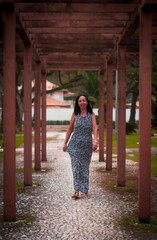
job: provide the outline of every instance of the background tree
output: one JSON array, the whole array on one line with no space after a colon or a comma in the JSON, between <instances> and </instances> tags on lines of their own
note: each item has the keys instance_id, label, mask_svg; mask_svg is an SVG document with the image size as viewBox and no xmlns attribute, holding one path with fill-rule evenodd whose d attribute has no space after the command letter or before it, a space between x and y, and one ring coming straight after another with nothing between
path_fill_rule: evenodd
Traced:
<instances>
[{"instance_id":1,"label":"background tree","mask_svg":"<svg viewBox=\"0 0 157 240\"><path fill-rule=\"evenodd\" d=\"M136 107L136 103L138 99L139 93L139 62L140 61L136 60L128 67L126 72L127 76L127 91L126 95L128 96L131 95L131 109L129 121L131 123L135 123Z\"/></svg>"},{"instance_id":2,"label":"background tree","mask_svg":"<svg viewBox=\"0 0 157 240\"><path fill-rule=\"evenodd\" d=\"M22 72L20 71L16 71L16 131L18 132L22 131L22 124L23 118L24 104L23 97L24 97L23 80Z\"/></svg>"},{"instance_id":3,"label":"background tree","mask_svg":"<svg viewBox=\"0 0 157 240\"><path fill-rule=\"evenodd\" d=\"M156 128L157 130L157 41L155 41L155 43L153 45L153 49L152 66L152 127Z\"/></svg>"},{"instance_id":4,"label":"background tree","mask_svg":"<svg viewBox=\"0 0 157 240\"><path fill-rule=\"evenodd\" d=\"M136 60L128 67L127 72L127 95L131 94L131 102L132 102L130 119L129 122L135 122L136 103L137 99L138 101L139 91L139 62L140 61ZM157 42L156 40L153 44L152 49L152 126L156 128L157 128Z\"/></svg>"},{"instance_id":5,"label":"background tree","mask_svg":"<svg viewBox=\"0 0 157 240\"><path fill-rule=\"evenodd\" d=\"M82 77L80 83L79 81L79 86L74 90L79 94L85 94L88 98L91 104L92 108L98 103L99 95L99 83L98 72L96 71L80 71L80 73Z\"/></svg>"}]
</instances>

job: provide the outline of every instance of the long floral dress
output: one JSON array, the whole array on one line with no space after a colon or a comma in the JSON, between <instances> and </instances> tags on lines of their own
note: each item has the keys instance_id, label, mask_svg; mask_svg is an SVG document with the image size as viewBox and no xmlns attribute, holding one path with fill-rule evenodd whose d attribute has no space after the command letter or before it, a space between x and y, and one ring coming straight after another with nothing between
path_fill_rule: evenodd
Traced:
<instances>
[{"instance_id":1,"label":"long floral dress","mask_svg":"<svg viewBox=\"0 0 157 240\"><path fill-rule=\"evenodd\" d=\"M71 158L71 161L73 176L74 189L78 191L80 191L84 193L88 193L89 181L89 167L91 159L92 153L92 119L90 113L87 112L87 116L75 115L74 130L74 131L68 145L67 150Z\"/></svg>"}]
</instances>

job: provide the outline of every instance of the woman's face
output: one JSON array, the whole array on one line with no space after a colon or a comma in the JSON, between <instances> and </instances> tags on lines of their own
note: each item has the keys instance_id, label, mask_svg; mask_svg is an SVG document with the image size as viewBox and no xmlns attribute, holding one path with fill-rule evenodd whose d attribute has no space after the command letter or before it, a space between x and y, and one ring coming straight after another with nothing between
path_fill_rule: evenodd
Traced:
<instances>
[{"instance_id":1,"label":"woman's face","mask_svg":"<svg viewBox=\"0 0 157 240\"><path fill-rule=\"evenodd\" d=\"M86 110L88 102L87 101L85 96L80 96L78 100L78 106L79 106L81 110Z\"/></svg>"}]
</instances>

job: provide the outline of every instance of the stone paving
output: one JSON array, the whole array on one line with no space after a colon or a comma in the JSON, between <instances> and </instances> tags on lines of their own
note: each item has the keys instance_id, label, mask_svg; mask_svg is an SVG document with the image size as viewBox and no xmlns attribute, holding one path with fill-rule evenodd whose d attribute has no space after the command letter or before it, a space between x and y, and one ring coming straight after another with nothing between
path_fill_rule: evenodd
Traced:
<instances>
[{"instance_id":1,"label":"stone paving","mask_svg":"<svg viewBox=\"0 0 157 240\"><path fill-rule=\"evenodd\" d=\"M33 218L33 222L18 221L14 223L6 223L0 224L0 240L20 240L24 239L31 240L57 240L55 239L69 240L137 240L148 239L146 235L134 232L134 231L122 228L120 224L122 216L131 214L137 210L137 201L128 201L128 197L122 197L109 189L101 186L102 173L95 170L101 167L105 167L105 162L98 162L98 153L93 153L92 160L90 167L90 197L77 200L72 199L71 196L73 192L73 182L69 154L63 152L62 149L63 140L65 136L65 132L48 131L47 134L48 140L47 145L48 161L42 163L42 171L33 172L33 186L22 188L17 190L17 201L16 205L17 211L17 216L27 216ZM18 150L16 164L18 168L23 168L23 149ZM2 212L3 208L2 199L2 184L1 182L0 193L0 211ZM23 181L23 173L17 173L17 181ZM157 239L155 235L149 235L149 240ZM129 162L128 160L127 164L131 164L137 167L137 163ZM1 170L0 180L2 181L2 172ZM117 165L115 161L113 165Z\"/></svg>"}]
</instances>

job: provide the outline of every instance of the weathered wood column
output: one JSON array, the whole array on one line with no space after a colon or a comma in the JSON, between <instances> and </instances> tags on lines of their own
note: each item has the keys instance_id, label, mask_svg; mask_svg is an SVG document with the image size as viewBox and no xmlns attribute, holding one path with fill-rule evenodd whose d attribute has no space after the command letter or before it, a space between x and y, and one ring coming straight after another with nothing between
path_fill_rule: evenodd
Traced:
<instances>
[{"instance_id":1,"label":"weathered wood column","mask_svg":"<svg viewBox=\"0 0 157 240\"><path fill-rule=\"evenodd\" d=\"M41 170L40 152L40 89L41 71L41 64L40 62L36 62L35 69L35 170Z\"/></svg>"},{"instance_id":2,"label":"weathered wood column","mask_svg":"<svg viewBox=\"0 0 157 240\"><path fill-rule=\"evenodd\" d=\"M126 56L125 58L126 50L126 45L119 45L118 48L118 113L117 132L117 154L118 152L117 161L117 185L120 186L125 186L125 160L126 134Z\"/></svg>"},{"instance_id":3,"label":"weathered wood column","mask_svg":"<svg viewBox=\"0 0 157 240\"><path fill-rule=\"evenodd\" d=\"M46 153L46 72L42 72L42 161L46 161L47 160Z\"/></svg>"},{"instance_id":4,"label":"weathered wood column","mask_svg":"<svg viewBox=\"0 0 157 240\"><path fill-rule=\"evenodd\" d=\"M99 161L104 161L104 70L100 70L99 73Z\"/></svg>"},{"instance_id":5,"label":"weathered wood column","mask_svg":"<svg viewBox=\"0 0 157 240\"><path fill-rule=\"evenodd\" d=\"M29 186L32 185L32 49L30 44L29 46L25 46L24 51L24 184Z\"/></svg>"},{"instance_id":6,"label":"weathered wood column","mask_svg":"<svg viewBox=\"0 0 157 240\"><path fill-rule=\"evenodd\" d=\"M106 131L106 170L112 170L112 138L113 122L112 117L113 113L113 64L111 63L107 63L107 104L106 121L106 126L107 124Z\"/></svg>"},{"instance_id":7,"label":"weathered wood column","mask_svg":"<svg viewBox=\"0 0 157 240\"><path fill-rule=\"evenodd\" d=\"M139 220L150 219L150 202L151 180L151 96L152 74L152 13L145 12L141 10L140 17L140 68L139 91L140 108L139 113Z\"/></svg>"},{"instance_id":8,"label":"weathered wood column","mask_svg":"<svg viewBox=\"0 0 157 240\"><path fill-rule=\"evenodd\" d=\"M15 59L15 33L16 29L15 22L15 11L3 12L3 22L4 20L3 29L3 46L4 50L3 55L3 130L4 136L3 140L4 146L4 221L9 220L15 220L16 216L16 209L15 205L16 197L16 186L15 181L16 183L15 156L15 99L15 68L16 64Z\"/></svg>"}]
</instances>

